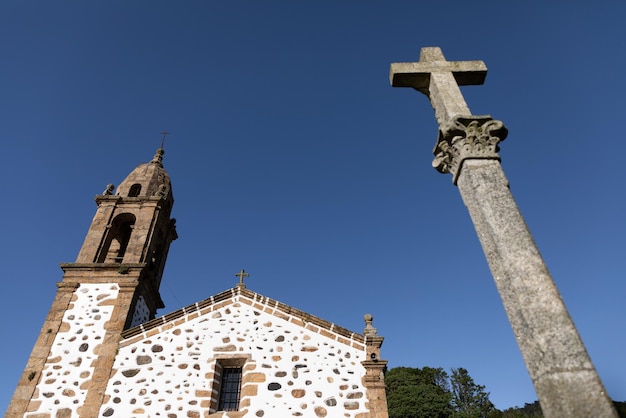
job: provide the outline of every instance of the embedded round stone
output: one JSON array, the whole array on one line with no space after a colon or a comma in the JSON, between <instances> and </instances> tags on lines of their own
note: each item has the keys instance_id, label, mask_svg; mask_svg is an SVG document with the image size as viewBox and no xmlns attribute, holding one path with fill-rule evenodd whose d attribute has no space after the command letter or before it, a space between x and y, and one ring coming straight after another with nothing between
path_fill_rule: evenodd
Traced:
<instances>
[{"instance_id":1,"label":"embedded round stone","mask_svg":"<svg viewBox=\"0 0 626 418\"><path fill-rule=\"evenodd\" d=\"M292 396L295 398L301 398L305 396L306 392L305 390L301 389L295 389L291 391Z\"/></svg>"},{"instance_id":2,"label":"embedded round stone","mask_svg":"<svg viewBox=\"0 0 626 418\"><path fill-rule=\"evenodd\" d=\"M137 364L140 365L148 364L152 362L152 360L150 356L144 355L139 355L141 356L137 356L136 361Z\"/></svg>"},{"instance_id":3,"label":"embedded round stone","mask_svg":"<svg viewBox=\"0 0 626 418\"><path fill-rule=\"evenodd\" d=\"M318 406L314 410L317 417L326 417L327 415L327 411L324 407Z\"/></svg>"},{"instance_id":4,"label":"embedded round stone","mask_svg":"<svg viewBox=\"0 0 626 418\"><path fill-rule=\"evenodd\" d=\"M130 369L122 371L122 374L126 377L132 377L136 375L140 372L140 369Z\"/></svg>"},{"instance_id":5,"label":"embedded round stone","mask_svg":"<svg viewBox=\"0 0 626 418\"><path fill-rule=\"evenodd\" d=\"M328 406L336 406L337 404L337 402L335 398L333 397L331 397L327 399L323 402Z\"/></svg>"}]
</instances>

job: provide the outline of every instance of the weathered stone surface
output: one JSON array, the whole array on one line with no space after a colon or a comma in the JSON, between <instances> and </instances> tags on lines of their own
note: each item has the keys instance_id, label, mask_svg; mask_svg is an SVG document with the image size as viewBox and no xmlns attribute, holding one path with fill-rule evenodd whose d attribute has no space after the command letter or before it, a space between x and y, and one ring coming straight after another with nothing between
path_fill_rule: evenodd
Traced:
<instances>
[{"instance_id":1,"label":"weathered stone surface","mask_svg":"<svg viewBox=\"0 0 626 418\"><path fill-rule=\"evenodd\" d=\"M315 407L314 411L317 417L326 417L327 415L327 411L324 407L318 406L319 407Z\"/></svg>"},{"instance_id":2,"label":"weathered stone surface","mask_svg":"<svg viewBox=\"0 0 626 418\"><path fill-rule=\"evenodd\" d=\"M498 144L505 139L508 132L502 122L494 120L488 116L474 116L468 117L456 116L449 120L440 128L437 143L433 152L436 155L432 165L441 173L451 173L455 185L464 161L470 159L500 159L498 152Z\"/></svg>"},{"instance_id":3,"label":"weathered stone surface","mask_svg":"<svg viewBox=\"0 0 626 418\"><path fill-rule=\"evenodd\" d=\"M470 111L465 102L458 86L482 84L486 76L487 69L483 61L470 61L456 62L446 61L440 48L436 47L428 47L421 50L419 62L403 63L392 63L390 71L390 81L393 87L413 87L428 96L435 111L437 121L441 124L456 115L471 115Z\"/></svg>"},{"instance_id":4,"label":"weathered stone surface","mask_svg":"<svg viewBox=\"0 0 626 418\"><path fill-rule=\"evenodd\" d=\"M246 381L258 383L267 381L266 380L266 375L263 373L250 373L246 374Z\"/></svg>"},{"instance_id":5,"label":"weathered stone surface","mask_svg":"<svg viewBox=\"0 0 626 418\"><path fill-rule=\"evenodd\" d=\"M139 357L138 355L136 361L137 365L143 365L152 363L152 359L150 356L146 355L140 355Z\"/></svg>"},{"instance_id":6,"label":"weathered stone surface","mask_svg":"<svg viewBox=\"0 0 626 418\"><path fill-rule=\"evenodd\" d=\"M257 395L258 393L258 385L254 384L247 384L246 386L245 384L241 390L241 396L242 398L247 396L249 397L253 397Z\"/></svg>"},{"instance_id":7,"label":"weathered stone surface","mask_svg":"<svg viewBox=\"0 0 626 418\"><path fill-rule=\"evenodd\" d=\"M293 389L291 392L292 396L295 398L301 398L305 396L306 392L304 389Z\"/></svg>"},{"instance_id":8,"label":"weathered stone surface","mask_svg":"<svg viewBox=\"0 0 626 418\"><path fill-rule=\"evenodd\" d=\"M465 204L468 208L502 300L546 417L615 417L615 413L567 310L508 188L508 182L497 160L466 160L458 180L458 186Z\"/></svg>"},{"instance_id":9,"label":"weathered stone surface","mask_svg":"<svg viewBox=\"0 0 626 418\"><path fill-rule=\"evenodd\" d=\"M216 347L213 348L214 351L219 352L225 352L234 351L236 350L236 346L232 344L229 345Z\"/></svg>"},{"instance_id":10,"label":"weathered stone surface","mask_svg":"<svg viewBox=\"0 0 626 418\"><path fill-rule=\"evenodd\" d=\"M58 410L55 416L55 418L71 418L72 414L72 410L68 408L65 408Z\"/></svg>"},{"instance_id":11,"label":"weathered stone surface","mask_svg":"<svg viewBox=\"0 0 626 418\"><path fill-rule=\"evenodd\" d=\"M138 369L130 369L122 371L122 374L126 377L132 377L138 374L141 371Z\"/></svg>"},{"instance_id":12,"label":"weathered stone surface","mask_svg":"<svg viewBox=\"0 0 626 418\"><path fill-rule=\"evenodd\" d=\"M428 96L433 107L440 129L433 165L441 172L450 172L469 211L521 351L532 379L544 413L547 418L574 417L618 417L590 360L552 279L509 190L508 183L500 166L497 145L506 135L506 128L499 122L487 117L472 116L457 85L482 83L487 70L481 62L447 62L439 48L422 48L419 63L391 64L391 82L393 86L415 88ZM469 74L471 80L464 79Z\"/></svg>"},{"instance_id":13,"label":"weathered stone surface","mask_svg":"<svg viewBox=\"0 0 626 418\"><path fill-rule=\"evenodd\" d=\"M363 397L363 393L361 392L351 392L347 394L346 398L349 399L359 399Z\"/></svg>"}]
</instances>

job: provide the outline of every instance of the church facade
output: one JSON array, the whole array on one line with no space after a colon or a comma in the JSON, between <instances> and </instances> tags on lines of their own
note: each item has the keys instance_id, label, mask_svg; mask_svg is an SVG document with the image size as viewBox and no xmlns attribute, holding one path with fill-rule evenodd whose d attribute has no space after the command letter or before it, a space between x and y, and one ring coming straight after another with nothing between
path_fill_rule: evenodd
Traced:
<instances>
[{"instance_id":1,"label":"church facade","mask_svg":"<svg viewBox=\"0 0 626 418\"><path fill-rule=\"evenodd\" d=\"M372 315L365 315L365 328L362 334L354 332L247 289L242 280L233 288L156 319L156 311L164 306L158 291L170 244L177 238L175 222L170 216L174 200L169 176L163 166L163 150L159 149L152 161L136 167L116 189L111 184L96 200L98 208L75 263L61 264L64 274L56 295L5 416L9 418L166 417L321 417L388 418L383 374L387 363L379 355L383 340L372 325Z\"/></svg>"}]
</instances>

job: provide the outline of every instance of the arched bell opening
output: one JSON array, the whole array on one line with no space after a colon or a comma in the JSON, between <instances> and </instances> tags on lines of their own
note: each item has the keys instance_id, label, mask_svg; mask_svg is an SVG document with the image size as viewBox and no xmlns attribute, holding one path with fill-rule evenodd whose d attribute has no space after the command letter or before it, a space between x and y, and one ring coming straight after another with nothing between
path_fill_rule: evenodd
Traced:
<instances>
[{"instance_id":1,"label":"arched bell opening","mask_svg":"<svg viewBox=\"0 0 626 418\"><path fill-rule=\"evenodd\" d=\"M134 215L129 213L124 213L115 217L106 235L105 242L99 254L96 263L122 263L132 232L136 219Z\"/></svg>"}]
</instances>

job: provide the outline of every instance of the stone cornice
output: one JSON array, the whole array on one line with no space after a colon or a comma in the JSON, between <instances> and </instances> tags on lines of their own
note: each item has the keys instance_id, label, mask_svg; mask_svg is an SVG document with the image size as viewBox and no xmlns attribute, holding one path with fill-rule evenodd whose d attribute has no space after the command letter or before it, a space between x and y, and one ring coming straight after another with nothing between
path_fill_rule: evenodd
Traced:
<instances>
[{"instance_id":1,"label":"stone cornice","mask_svg":"<svg viewBox=\"0 0 626 418\"><path fill-rule=\"evenodd\" d=\"M369 336L365 335L365 341L366 345L371 346L373 346L379 348L383 345L384 337L380 336Z\"/></svg>"},{"instance_id":2,"label":"stone cornice","mask_svg":"<svg viewBox=\"0 0 626 418\"><path fill-rule=\"evenodd\" d=\"M94 199L98 205L105 202L120 203L138 203L153 202L157 203L160 201L165 201L166 199L160 196L147 196L129 197L125 197L118 195L97 195Z\"/></svg>"},{"instance_id":3,"label":"stone cornice","mask_svg":"<svg viewBox=\"0 0 626 418\"><path fill-rule=\"evenodd\" d=\"M114 263L61 263L60 265L61 269L65 272L72 271L91 271L95 270L100 271L110 270L115 271L124 271L129 272L132 270L139 270L143 269L148 265L145 263L120 263L122 264ZM119 273L122 274L127 274L125 273Z\"/></svg>"},{"instance_id":4,"label":"stone cornice","mask_svg":"<svg viewBox=\"0 0 626 418\"><path fill-rule=\"evenodd\" d=\"M178 319L183 318L191 314L205 310L213 305L229 300L235 302L237 297L244 297L262 306L296 318L303 322L305 327L309 324L311 324L332 334L351 340L355 341L361 344L365 343L366 339L363 335L352 331L320 318L270 298L264 296L249 290L243 286L236 286L204 300L152 320L133 328L127 330L122 333L122 338L126 339L132 337L139 335L155 328L161 327Z\"/></svg>"},{"instance_id":5,"label":"stone cornice","mask_svg":"<svg viewBox=\"0 0 626 418\"><path fill-rule=\"evenodd\" d=\"M57 287L60 290L58 291L73 292L79 287L80 283L76 282L66 282L62 281L56 283Z\"/></svg>"},{"instance_id":6,"label":"stone cornice","mask_svg":"<svg viewBox=\"0 0 626 418\"><path fill-rule=\"evenodd\" d=\"M508 131L502 122L487 116L457 116L448 121L440 128L436 145L433 151L435 158L432 164L440 173L451 173L453 177L453 183L456 184L464 161L468 159L500 159L498 144L506 138Z\"/></svg>"}]
</instances>

